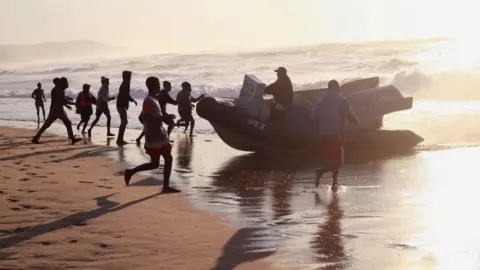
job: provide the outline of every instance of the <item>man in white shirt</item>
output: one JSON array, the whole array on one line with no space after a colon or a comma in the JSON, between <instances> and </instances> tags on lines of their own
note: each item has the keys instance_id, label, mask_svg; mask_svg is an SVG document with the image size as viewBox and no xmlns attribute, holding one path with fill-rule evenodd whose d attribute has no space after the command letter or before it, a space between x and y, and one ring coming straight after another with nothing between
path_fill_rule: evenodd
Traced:
<instances>
[{"instance_id":1,"label":"man in white shirt","mask_svg":"<svg viewBox=\"0 0 480 270\"><path fill-rule=\"evenodd\" d=\"M358 125L358 120L354 113L348 100L339 93L340 88L339 83L335 80L331 80L328 84L328 93L316 103L311 117L313 121L317 126L318 134L321 140L322 150L326 158L326 166L315 171L315 184L318 188L320 177L325 173L331 171L333 179L332 184L332 190L338 189L338 174L340 169L343 164L343 149L346 139L346 119Z\"/></svg>"},{"instance_id":2,"label":"man in white shirt","mask_svg":"<svg viewBox=\"0 0 480 270\"><path fill-rule=\"evenodd\" d=\"M127 186L129 185L131 177L138 172L158 169L160 162L160 157L163 157L165 161L163 172L164 172L164 181L162 193L175 193L180 191L170 187L169 183L173 159L171 152L172 147L169 141L167 131L163 128L162 123L166 116L162 115L160 106L156 99L156 97L160 90L160 80L156 77L150 77L145 81L149 92L143 103L143 107L140 117L142 120L144 126L145 138L145 142L144 146L146 153L150 156L151 160L150 162L138 166L132 169L125 170L124 179Z\"/></svg>"}]
</instances>

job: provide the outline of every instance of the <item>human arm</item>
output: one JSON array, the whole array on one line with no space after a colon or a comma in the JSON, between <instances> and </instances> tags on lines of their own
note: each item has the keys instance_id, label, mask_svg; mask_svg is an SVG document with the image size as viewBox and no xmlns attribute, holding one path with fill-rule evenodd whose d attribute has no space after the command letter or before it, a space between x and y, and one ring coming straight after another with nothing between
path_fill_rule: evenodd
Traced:
<instances>
[{"instance_id":1,"label":"human arm","mask_svg":"<svg viewBox=\"0 0 480 270\"><path fill-rule=\"evenodd\" d=\"M264 95L265 94L273 95L276 91L278 83L278 81L275 81L275 82L265 87L264 91Z\"/></svg>"},{"instance_id":2,"label":"human arm","mask_svg":"<svg viewBox=\"0 0 480 270\"><path fill-rule=\"evenodd\" d=\"M136 101L129 95L129 101L132 102L137 106L138 105Z\"/></svg>"},{"instance_id":3,"label":"human arm","mask_svg":"<svg viewBox=\"0 0 480 270\"><path fill-rule=\"evenodd\" d=\"M203 98L206 94L202 94L197 98L193 98L192 96L191 101L193 102L197 102Z\"/></svg>"},{"instance_id":4,"label":"human arm","mask_svg":"<svg viewBox=\"0 0 480 270\"><path fill-rule=\"evenodd\" d=\"M35 95L36 91L35 89L32 93L31 98L35 99Z\"/></svg>"},{"instance_id":5,"label":"human arm","mask_svg":"<svg viewBox=\"0 0 480 270\"><path fill-rule=\"evenodd\" d=\"M42 93L42 97L44 101L44 102L48 102L47 101L43 90Z\"/></svg>"},{"instance_id":6,"label":"human arm","mask_svg":"<svg viewBox=\"0 0 480 270\"><path fill-rule=\"evenodd\" d=\"M356 116L351 107L350 103L345 98L345 114L347 119L351 122L357 125L359 124L358 120Z\"/></svg>"}]
</instances>

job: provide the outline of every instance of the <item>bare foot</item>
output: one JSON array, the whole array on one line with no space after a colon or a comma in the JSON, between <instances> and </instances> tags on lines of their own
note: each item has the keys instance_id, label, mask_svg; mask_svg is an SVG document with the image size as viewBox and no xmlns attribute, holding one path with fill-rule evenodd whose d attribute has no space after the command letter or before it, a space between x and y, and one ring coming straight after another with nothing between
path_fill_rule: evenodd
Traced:
<instances>
[{"instance_id":1,"label":"bare foot","mask_svg":"<svg viewBox=\"0 0 480 270\"><path fill-rule=\"evenodd\" d=\"M164 187L162 191L163 194L175 193L179 193L182 191L169 187Z\"/></svg>"},{"instance_id":2,"label":"bare foot","mask_svg":"<svg viewBox=\"0 0 480 270\"><path fill-rule=\"evenodd\" d=\"M124 173L124 179L126 186L129 186L129 183L133 174L131 170L130 169L126 169Z\"/></svg>"}]
</instances>

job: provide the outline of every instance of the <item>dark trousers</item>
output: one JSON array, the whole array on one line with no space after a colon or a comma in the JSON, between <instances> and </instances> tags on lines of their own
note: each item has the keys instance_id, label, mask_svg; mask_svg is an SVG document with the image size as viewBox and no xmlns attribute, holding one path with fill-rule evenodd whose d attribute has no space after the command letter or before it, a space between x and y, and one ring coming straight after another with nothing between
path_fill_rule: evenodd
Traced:
<instances>
[{"instance_id":1,"label":"dark trousers","mask_svg":"<svg viewBox=\"0 0 480 270\"><path fill-rule=\"evenodd\" d=\"M117 110L119 114L121 121L121 123L119 127L119 132L117 137L117 141L121 141L120 142L124 141L124 135L126 127L128 123L127 108L123 108L117 107Z\"/></svg>"},{"instance_id":2,"label":"dark trousers","mask_svg":"<svg viewBox=\"0 0 480 270\"><path fill-rule=\"evenodd\" d=\"M73 139L74 137L72 128L72 124L63 108L62 109L52 110L51 109L47 118L35 136L36 139L39 139L40 137L46 129L48 129L55 120L60 119L66 127L69 139Z\"/></svg>"}]
</instances>

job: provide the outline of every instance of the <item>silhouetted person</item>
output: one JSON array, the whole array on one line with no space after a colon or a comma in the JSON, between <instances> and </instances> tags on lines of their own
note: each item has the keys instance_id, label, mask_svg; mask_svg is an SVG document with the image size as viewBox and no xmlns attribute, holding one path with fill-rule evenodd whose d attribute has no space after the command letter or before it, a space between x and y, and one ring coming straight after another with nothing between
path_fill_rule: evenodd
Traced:
<instances>
[{"instance_id":1,"label":"silhouetted person","mask_svg":"<svg viewBox=\"0 0 480 270\"><path fill-rule=\"evenodd\" d=\"M37 115L37 123L40 123L40 119L39 110L41 107L43 115L44 122L45 120L45 111L44 104L46 101L45 94L44 96L44 91L42 88L42 87L41 83L37 83L37 89L34 90L31 96L34 100L35 98L35 104Z\"/></svg>"},{"instance_id":2,"label":"silhouetted person","mask_svg":"<svg viewBox=\"0 0 480 270\"><path fill-rule=\"evenodd\" d=\"M115 99L115 97L109 97L109 79L103 76L102 75L101 80L102 85L98 92L97 99L96 113L96 117L88 131L88 136L91 137L91 132L93 128L99 121L102 114L104 114L107 118L107 137L112 137L116 134L112 134L110 129L111 127L111 117L108 102Z\"/></svg>"},{"instance_id":3,"label":"silhouetted person","mask_svg":"<svg viewBox=\"0 0 480 270\"><path fill-rule=\"evenodd\" d=\"M191 91L192 91L190 83L184 81L181 86L182 86L182 90L177 94L176 100L178 104L178 112L181 118L177 121L176 125L180 127L181 126L185 126L185 132L190 124L190 134L192 136L195 123L195 121L192 114L192 110L193 106L192 102L196 102L203 98L205 94L200 95L198 98L191 98ZM179 123L184 122L184 125Z\"/></svg>"},{"instance_id":4,"label":"silhouetted person","mask_svg":"<svg viewBox=\"0 0 480 270\"><path fill-rule=\"evenodd\" d=\"M119 93L117 97L117 109L120 116L121 122L119 129L119 133L117 137L117 145L123 145L128 143L124 139L124 135L125 131L128 121L127 111L129 107L129 102L133 102L137 106L137 102L130 96L130 87L132 71L123 71L122 76L123 80L119 88Z\"/></svg>"},{"instance_id":5,"label":"silhouetted person","mask_svg":"<svg viewBox=\"0 0 480 270\"><path fill-rule=\"evenodd\" d=\"M339 171L343 163L343 149L346 139L346 119L358 125L358 121L354 113L348 100L339 93L340 85L335 79L328 82L328 93L315 104L311 117L313 121L317 126L318 135L321 141L322 148L322 152L325 156L326 160L326 166L315 171L315 186L319 186L319 181L322 175L327 172L332 172L332 190L336 190L338 186L337 180Z\"/></svg>"},{"instance_id":6,"label":"silhouetted person","mask_svg":"<svg viewBox=\"0 0 480 270\"><path fill-rule=\"evenodd\" d=\"M273 83L267 86L264 90L264 94L268 94L273 95L275 102L271 109L271 119L278 119L282 117L285 110L292 105L293 101L293 87L290 79L287 74L287 70L283 67L279 67L275 72L277 73L277 80Z\"/></svg>"},{"instance_id":7,"label":"silhouetted person","mask_svg":"<svg viewBox=\"0 0 480 270\"><path fill-rule=\"evenodd\" d=\"M96 104L97 102L96 98L90 93L90 85L88 84L84 84L83 87L83 91L78 94L76 101L77 114L80 114L81 118L81 120L78 124L77 126L77 130L79 130L82 123L84 124L82 131L82 134L84 134L89 121L91 116L93 113L93 104Z\"/></svg>"},{"instance_id":8,"label":"silhouetted person","mask_svg":"<svg viewBox=\"0 0 480 270\"><path fill-rule=\"evenodd\" d=\"M163 193L181 192L170 187L169 183L173 159L171 152L172 147L168 139L167 131L162 127L163 118L160 107L156 99L156 97L160 90L160 80L156 77L149 77L146 81L146 85L148 89L148 95L143 102L143 106L140 118L141 118L144 126L145 136L145 143L144 147L146 152L151 158L150 162L138 166L132 169L125 170L124 177L125 183L128 187L131 178L135 173L143 171L153 170L159 167L161 155L165 159L165 163L163 171L164 173Z\"/></svg>"},{"instance_id":9,"label":"silhouetted person","mask_svg":"<svg viewBox=\"0 0 480 270\"><path fill-rule=\"evenodd\" d=\"M164 81L163 84L163 88L159 93L157 96L157 99L159 103L162 113L164 117L164 123L169 126L168 127L167 132L169 136L175 125L174 121L175 117L175 115L167 113L166 108L167 103L169 103L173 105L178 105L177 101L172 98L169 94L172 88L171 85L172 84L168 81ZM144 132L142 130L142 132L136 140L137 144L140 144L141 140L144 136Z\"/></svg>"},{"instance_id":10,"label":"silhouetted person","mask_svg":"<svg viewBox=\"0 0 480 270\"><path fill-rule=\"evenodd\" d=\"M71 107L68 105L76 105L65 97L65 90L69 87L68 80L64 77L53 81L57 85L52 89L51 104L51 108L48 116L46 120L42 126L32 140L33 143L39 143L39 139L45 130L50 127L55 120L60 119L63 123L67 129L68 137L71 141L72 145L82 140L74 136L71 122L68 117L63 107L64 106L71 110Z\"/></svg>"}]
</instances>

